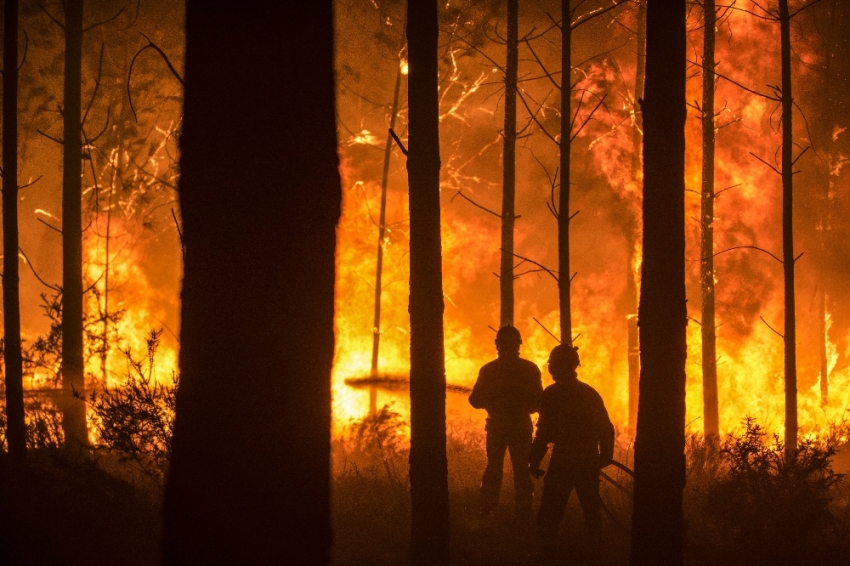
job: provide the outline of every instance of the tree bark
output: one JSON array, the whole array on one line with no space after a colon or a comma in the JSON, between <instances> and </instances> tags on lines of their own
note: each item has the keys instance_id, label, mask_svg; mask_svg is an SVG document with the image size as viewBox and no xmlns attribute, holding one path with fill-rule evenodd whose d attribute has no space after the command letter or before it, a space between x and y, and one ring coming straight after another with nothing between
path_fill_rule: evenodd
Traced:
<instances>
[{"instance_id":1,"label":"tree bark","mask_svg":"<svg viewBox=\"0 0 850 566\"><path fill-rule=\"evenodd\" d=\"M639 219L635 218L627 229L628 258L626 292L628 305L632 313L627 317L628 333L629 398L628 429L632 435L636 432L640 368L640 355L639 332L637 321L638 297L638 276L636 272L636 265L639 258L637 240L639 232ZM637 50L634 100L634 125L632 137L634 150L632 167L634 180L642 186L642 165L641 152L643 137L643 125L641 103L644 91L646 48L646 0L639 0L637 16L637 33L636 38Z\"/></svg>"},{"instance_id":2,"label":"tree bark","mask_svg":"<svg viewBox=\"0 0 850 566\"><path fill-rule=\"evenodd\" d=\"M685 118L686 1L670 0L666 2L648 2L647 13L646 91L643 104L644 136L643 259L639 319L641 354L641 372L635 458L634 500L630 565L676 565L683 563L683 526L682 495L685 482L684 432L685 424L685 364L687 349L686 338L684 166L685 160Z\"/></svg>"},{"instance_id":3,"label":"tree bark","mask_svg":"<svg viewBox=\"0 0 850 566\"><path fill-rule=\"evenodd\" d=\"M791 73L790 20L787 0L779 0L781 49L782 99L782 209L783 261L785 304L784 358L785 380L785 444L787 453L792 456L796 452L798 431L797 396L796 335L795 296L795 262L793 240L793 158L792 112L793 108Z\"/></svg>"},{"instance_id":4,"label":"tree bark","mask_svg":"<svg viewBox=\"0 0 850 566\"><path fill-rule=\"evenodd\" d=\"M716 343L714 250L715 162L715 114L714 105L715 83L715 36L716 16L714 0L704 0L703 104L702 113L702 140L703 144L701 207L701 255L702 259L701 272L702 307L701 322L704 422L704 436L719 435L719 420Z\"/></svg>"},{"instance_id":5,"label":"tree bark","mask_svg":"<svg viewBox=\"0 0 850 566\"><path fill-rule=\"evenodd\" d=\"M394 141L388 133L385 147L381 189L381 195L378 242L377 247L376 275L373 325L373 344L371 364L371 377L377 377L379 365L380 331L384 241L386 233L386 216L388 181L390 163ZM394 130L398 110L400 90L402 75L401 68L399 64L394 90L389 129ZM373 385L370 389L370 414L375 414L377 407L377 387Z\"/></svg>"},{"instance_id":6,"label":"tree bark","mask_svg":"<svg viewBox=\"0 0 850 566\"><path fill-rule=\"evenodd\" d=\"M63 430L67 446L88 445L85 402L72 396L74 391L85 392L83 344L82 224L82 189L81 80L83 21L83 0L68 0L65 4L65 62L63 118L64 132L62 211L63 273L62 294L62 336Z\"/></svg>"},{"instance_id":7,"label":"tree bark","mask_svg":"<svg viewBox=\"0 0 850 566\"><path fill-rule=\"evenodd\" d=\"M186 82L181 149L180 199L186 252L183 283L180 370L172 460L164 497L163 564L277 564L289 561L310 565L328 564L331 539L329 483L334 297L335 231L341 200L334 102L332 1L314 2L299 7L296 18L289 3L232 3L189 0L186 7Z\"/></svg>"},{"instance_id":8,"label":"tree bark","mask_svg":"<svg viewBox=\"0 0 850 566\"><path fill-rule=\"evenodd\" d=\"M571 219L570 204L572 115L571 106L571 59L572 13L570 0L561 0L562 15L562 47L561 51L562 67L561 94L561 112L560 121L561 133L559 147L559 163L560 181L558 211L558 274L559 300L561 335L561 343L572 345L571 289L570 240L570 223Z\"/></svg>"},{"instance_id":9,"label":"tree bark","mask_svg":"<svg viewBox=\"0 0 850 566\"><path fill-rule=\"evenodd\" d=\"M410 478L412 520L411 545L412 565L443 565L449 563L449 512L446 443L445 374L443 332L443 310L440 217L440 171L437 62L438 37L437 4L430 0L411 0L408 5L407 32L409 55L409 150L408 163L410 222L410 290L409 307L411 335L411 369L410 379L411 425Z\"/></svg>"},{"instance_id":10,"label":"tree bark","mask_svg":"<svg viewBox=\"0 0 850 566\"><path fill-rule=\"evenodd\" d=\"M2 193L3 221L3 275L2 279L3 297L4 338L6 436L10 460L20 467L26 460L26 433L23 394L23 374L21 340L19 285L18 232L17 142L18 62L18 0L6 0L4 6L3 109L3 170Z\"/></svg>"},{"instance_id":11,"label":"tree bark","mask_svg":"<svg viewBox=\"0 0 850 566\"><path fill-rule=\"evenodd\" d=\"M503 139L503 182L501 228L500 304L500 327L514 324L514 237L515 215L516 169L516 140L518 60L518 0L507 0L507 50L505 82L505 109Z\"/></svg>"}]
</instances>

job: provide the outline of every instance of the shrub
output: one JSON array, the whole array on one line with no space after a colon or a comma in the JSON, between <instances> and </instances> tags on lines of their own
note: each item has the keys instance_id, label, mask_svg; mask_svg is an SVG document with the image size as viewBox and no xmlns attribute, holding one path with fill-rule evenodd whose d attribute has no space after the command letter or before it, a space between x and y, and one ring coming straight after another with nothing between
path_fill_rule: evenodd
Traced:
<instances>
[{"instance_id":1,"label":"shrub","mask_svg":"<svg viewBox=\"0 0 850 566\"><path fill-rule=\"evenodd\" d=\"M130 366L124 384L120 387L91 393L89 398L90 420L99 438L97 447L117 451L120 461L130 463L146 476L161 485L165 475L170 457L175 410L175 397L179 382L177 375L172 371L173 386L165 385L156 381L154 373L156 352L162 331L152 330L147 340L147 357L142 359L135 359L129 349L122 351Z\"/></svg>"},{"instance_id":2,"label":"shrub","mask_svg":"<svg viewBox=\"0 0 850 566\"><path fill-rule=\"evenodd\" d=\"M836 553L836 522L830 511L833 489L843 478L831 468L831 458L837 453L830 442L820 443L813 440L803 440L794 457L789 454L776 434L771 445L766 442L767 435L754 419L745 420L746 429L741 436L729 436L719 452L724 466L708 487L703 511L709 528L717 538L717 559L723 564L829 564Z\"/></svg>"}]
</instances>

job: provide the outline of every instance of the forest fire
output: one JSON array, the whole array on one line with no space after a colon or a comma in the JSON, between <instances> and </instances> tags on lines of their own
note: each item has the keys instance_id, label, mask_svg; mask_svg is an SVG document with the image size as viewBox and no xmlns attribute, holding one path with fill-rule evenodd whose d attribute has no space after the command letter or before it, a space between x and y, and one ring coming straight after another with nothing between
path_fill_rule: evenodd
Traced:
<instances>
[{"instance_id":1,"label":"forest fire","mask_svg":"<svg viewBox=\"0 0 850 566\"><path fill-rule=\"evenodd\" d=\"M721 432L736 430L748 416L772 431L781 432L784 418L781 234L781 177L775 172L781 140L775 86L779 80L779 26L746 13L750 4L723 12L717 23L716 162L715 247L718 378ZM581 376L601 391L617 428L628 437L628 317L637 311L626 299L626 278L639 271L640 171L634 167L635 139L635 11L626 10L575 34L579 79L572 97L577 123L590 119L572 144L575 209L572 250L576 274L572 287L574 334L582 355ZM501 158L502 73L494 66L504 59L504 47L492 42L470 43L475 16L449 10L440 40L446 45L441 100L443 252L447 378L453 385L472 386L480 366L494 356L492 329L498 326L499 205ZM845 207L847 134L819 95L826 63L822 37L799 33L793 74L797 87L795 206L795 248L803 253L797 264L798 398L801 435L823 436L845 420L850 403L850 330L845 299L837 291L844 264L831 259L846 254L845 227L837 224ZM369 411L368 390L346 387L346 378L369 376L377 227L380 202L380 165L389 108L391 70L402 36L400 14L390 13L374 31L388 45L381 60L358 66L364 56L353 44L340 53L339 113L345 208L338 233L337 350L334 372L335 417L340 425ZM557 132L558 97L547 74L560 71L553 47L558 31L529 40L519 72L527 113L520 113L518 129L525 128L518 159L517 281L516 324L525 337L524 356L542 365L559 334L556 281L543 268L555 269L556 222L547 209L557 163L557 149L542 128ZM379 374L405 377L408 368L406 186L405 160L396 147L391 160L384 265ZM688 341L687 421L692 432L702 432L702 381L699 297L701 145L699 48L693 47L689 65L686 187L689 318ZM521 34L539 34L554 6L529 6L521 10ZM369 7L348 13L338 25L342 38L370 18ZM459 422L472 418L461 396L449 395L450 410ZM392 403L405 413L404 394L380 391L377 404ZM688 18L692 45L701 44L701 12ZM828 378L828 400L823 398L821 379ZM370 141L349 132L371 131ZM601 97L607 101L591 115ZM405 124L404 104L398 121ZM823 355L827 374L821 377Z\"/></svg>"},{"instance_id":2,"label":"forest fire","mask_svg":"<svg viewBox=\"0 0 850 566\"><path fill-rule=\"evenodd\" d=\"M2 182L3 398L0 405L0 563L64 564L279 563L282 555L310 564L688 564L847 564L850 548L850 304L842 285L850 272L850 2L810 0L675 1L635 0L338 0L304 3L69 0L47 3L3 2Z\"/></svg>"}]
</instances>

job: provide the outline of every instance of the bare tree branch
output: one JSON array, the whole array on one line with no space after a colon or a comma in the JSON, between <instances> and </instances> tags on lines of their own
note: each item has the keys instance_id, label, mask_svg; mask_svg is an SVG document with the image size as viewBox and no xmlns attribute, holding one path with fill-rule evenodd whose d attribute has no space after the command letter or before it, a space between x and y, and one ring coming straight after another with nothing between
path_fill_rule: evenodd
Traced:
<instances>
[{"instance_id":1,"label":"bare tree branch","mask_svg":"<svg viewBox=\"0 0 850 566\"><path fill-rule=\"evenodd\" d=\"M130 67L128 72L127 87L128 97L130 105L135 121L138 122L137 114L132 100L131 89L131 81L133 68L138 57L147 49L151 48L158 52L165 62L174 77L180 82L181 86L185 87L185 81L175 69L167 55L154 43L143 33L138 32L148 41L148 45L144 46L136 53L131 61Z\"/></svg>"},{"instance_id":2,"label":"bare tree branch","mask_svg":"<svg viewBox=\"0 0 850 566\"><path fill-rule=\"evenodd\" d=\"M517 93L519 99L523 104L531 117L538 126L543 133L554 143L558 145L559 143L555 137L551 134L548 131L539 120L536 115L530 108L527 101L526 101L522 91L518 89ZM539 112L539 105L538 110Z\"/></svg>"},{"instance_id":3,"label":"bare tree branch","mask_svg":"<svg viewBox=\"0 0 850 566\"><path fill-rule=\"evenodd\" d=\"M89 113L96 98L101 82L102 77L103 61L105 46L102 42L100 52L98 70L96 77L95 86L92 94L81 121L81 127L84 127Z\"/></svg>"},{"instance_id":4,"label":"bare tree branch","mask_svg":"<svg viewBox=\"0 0 850 566\"><path fill-rule=\"evenodd\" d=\"M582 17L577 18L576 21L571 23L571 29L574 30L585 23L591 21L597 17L604 14L625 4L627 0L615 0L615 3L607 7L597 9L597 11L591 11L582 18Z\"/></svg>"},{"instance_id":5,"label":"bare tree branch","mask_svg":"<svg viewBox=\"0 0 850 566\"><path fill-rule=\"evenodd\" d=\"M779 102L781 102L781 98L776 96L769 95L755 90L748 87L724 75L715 71L714 73L716 77L727 81L746 91L761 97ZM706 68L701 63L688 59L687 62L704 70L705 72Z\"/></svg>"},{"instance_id":6,"label":"bare tree branch","mask_svg":"<svg viewBox=\"0 0 850 566\"><path fill-rule=\"evenodd\" d=\"M559 343L562 341L558 338L535 317L532 317L535 322L554 339Z\"/></svg>"},{"instance_id":7,"label":"bare tree branch","mask_svg":"<svg viewBox=\"0 0 850 566\"><path fill-rule=\"evenodd\" d=\"M760 318L763 323L772 331L777 335L784 340L784 335L780 333L776 330L769 324L767 322L760 314Z\"/></svg>"},{"instance_id":8,"label":"bare tree branch","mask_svg":"<svg viewBox=\"0 0 850 566\"><path fill-rule=\"evenodd\" d=\"M59 27L64 30L65 28L64 23L60 21L56 18L47 10L46 6L44 6L38 1L37 5L39 9L43 12Z\"/></svg>"},{"instance_id":9,"label":"bare tree branch","mask_svg":"<svg viewBox=\"0 0 850 566\"><path fill-rule=\"evenodd\" d=\"M36 220L40 222L49 228L59 233L60 234L62 234L62 230L53 226L42 219L40 218L36 218Z\"/></svg>"},{"instance_id":10,"label":"bare tree branch","mask_svg":"<svg viewBox=\"0 0 850 566\"><path fill-rule=\"evenodd\" d=\"M742 186L742 183L740 183L724 188L719 191L715 192L715 198L719 196L721 194L729 190Z\"/></svg>"},{"instance_id":11,"label":"bare tree branch","mask_svg":"<svg viewBox=\"0 0 850 566\"><path fill-rule=\"evenodd\" d=\"M451 199L452 203L456 197L459 196L469 202L473 205L482 210L499 218L501 218L501 215L479 204L473 200L462 193L462 189L459 189L456 193Z\"/></svg>"},{"instance_id":12,"label":"bare tree branch","mask_svg":"<svg viewBox=\"0 0 850 566\"><path fill-rule=\"evenodd\" d=\"M602 96L598 103L590 113L585 121L581 125L575 133L570 138L570 142L574 141L587 124L589 123L598 109L604 102L607 96L607 92L606 94Z\"/></svg>"},{"instance_id":13,"label":"bare tree branch","mask_svg":"<svg viewBox=\"0 0 850 566\"><path fill-rule=\"evenodd\" d=\"M33 274L39 282L41 282L43 285L56 291L62 291L58 286L49 284L50 283L45 282L35 270L22 248L19 247L19 252L23 258L25 263L29 266Z\"/></svg>"},{"instance_id":14,"label":"bare tree branch","mask_svg":"<svg viewBox=\"0 0 850 566\"><path fill-rule=\"evenodd\" d=\"M39 175L38 177L26 184L18 186L18 190L21 190L29 187L37 183L43 176L44 175Z\"/></svg>"},{"instance_id":15,"label":"bare tree branch","mask_svg":"<svg viewBox=\"0 0 850 566\"><path fill-rule=\"evenodd\" d=\"M779 175L781 176L783 174L778 169L759 156L752 152L749 152L751 155L764 164L770 168Z\"/></svg>"},{"instance_id":16,"label":"bare tree branch","mask_svg":"<svg viewBox=\"0 0 850 566\"><path fill-rule=\"evenodd\" d=\"M64 141L60 139L53 137L39 129L36 129L37 133L38 133L47 138L59 144L60 145L64 145Z\"/></svg>"},{"instance_id":17,"label":"bare tree branch","mask_svg":"<svg viewBox=\"0 0 850 566\"><path fill-rule=\"evenodd\" d=\"M101 22L94 24L83 29L83 32L86 32L97 27L104 25L113 21L119 17L125 10L128 4L125 4L115 15Z\"/></svg>"},{"instance_id":18,"label":"bare tree branch","mask_svg":"<svg viewBox=\"0 0 850 566\"><path fill-rule=\"evenodd\" d=\"M397 135L393 129L389 129L389 132L392 137L402 152L404 156L408 156L408 151Z\"/></svg>"},{"instance_id":19,"label":"bare tree branch","mask_svg":"<svg viewBox=\"0 0 850 566\"><path fill-rule=\"evenodd\" d=\"M756 246L750 245L743 245L739 246L735 246L721 251L716 253L711 256L694 261L705 261L708 259L716 257L724 253L735 250L742 249L751 249L763 252L771 257L781 264L784 262L781 259L772 253L762 248Z\"/></svg>"},{"instance_id":20,"label":"bare tree branch","mask_svg":"<svg viewBox=\"0 0 850 566\"><path fill-rule=\"evenodd\" d=\"M528 258L517 254L512 252L507 252L521 260L534 264L554 278L557 283L559 278L556 272L537 262ZM500 249L500 251L506 251L508 250Z\"/></svg>"}]
</instances>

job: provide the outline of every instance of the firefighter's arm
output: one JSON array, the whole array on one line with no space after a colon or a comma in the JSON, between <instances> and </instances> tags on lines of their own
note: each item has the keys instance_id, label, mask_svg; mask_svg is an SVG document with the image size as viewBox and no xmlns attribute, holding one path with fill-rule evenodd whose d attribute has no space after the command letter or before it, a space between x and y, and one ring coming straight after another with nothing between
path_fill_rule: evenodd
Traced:
<instances>
[{"instance_id":1,"label":"firefighter's arm","mask_svg":"<svg viewBox=\"0 0 850 566\"><path fill-rule=\"evenodd\" d=\"M548 442L543 441L538 435L532 444L529 459L529 471L532 476L536 478L542 477L545 473L540 467L541 462L548 450Z\"/></svg>"},{"instance_id":2,"label":"firefighter's arm","mask_svg":"<svg viewBox=\"0 0 850 566\"><path fill-rule=\"evenodd\" d=\"M531 367L533 370L531 373L528 386L528 403L527 408L529 415L540 411L541 405L542 391L543 391L541 374L539 369L536 365L532 364Z\"/></svg>"},{"instance_id":3,"label":"firefighter's arm","mask_svg":"<svg viewBox=\"0 0 850 566\"><path fill-rule=\"evenodd\" d=\"M476 409L488 409L489 403L489 390L487 377L483 368L479 373L479 376L468 399L471 406Z\"/></svg>"},{"instance_id":4,"label":"firefighter's arm","mask_svg":"<svg viewBox=\"0 0 850 566\"><path fill-rule=\"evenodd\" d=\"M543 476L545 472L540 469L540 464L547 452L549 443L554 440L554 423L550 405L544 396L541 402L540 413L537 424L537 432L533 441L529 457L529 470L532 476L539 478Z\"/></svg>"},{"instance_id":5,"label":"firefighter's arm","mask_svg":"<svg viewBox=\"0 0 850 566\"><path fill-rule=\"evenodd\" d=\"M604 404L600 397L599 426L600 465L600 468L606 467L612 463L613 459L615 432L614 427L605 408Z\"/></svg>"}]
</instances>

